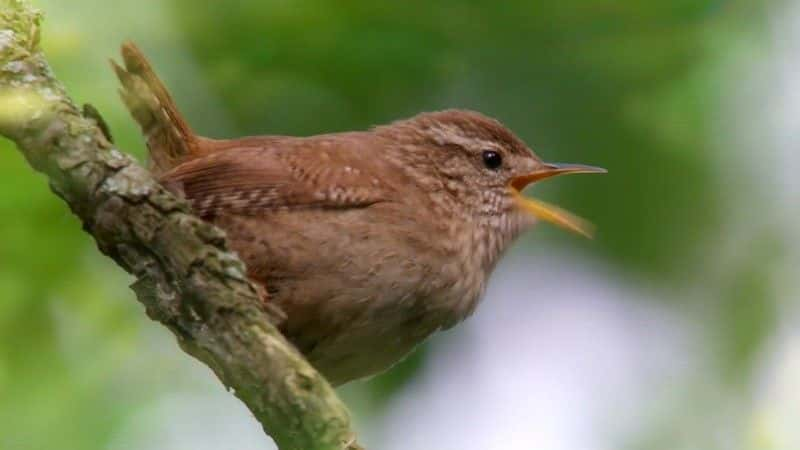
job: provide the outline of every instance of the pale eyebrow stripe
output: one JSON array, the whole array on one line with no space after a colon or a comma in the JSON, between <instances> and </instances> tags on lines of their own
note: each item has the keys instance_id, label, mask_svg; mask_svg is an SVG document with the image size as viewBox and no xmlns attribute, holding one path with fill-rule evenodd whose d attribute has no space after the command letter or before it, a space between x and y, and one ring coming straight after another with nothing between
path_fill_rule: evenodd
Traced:
<instances>
[{"instance_id":1,"label":"pale eyebrow stripe","mask_svg":"<svg viewBox=\"0 0 800 450\"><path fill-rule=\"evenodd\" d=\"M455 144L467 148L469 148L476 145L481 148L491 149L495 150L499 149L497 142L476 138L472 138L464 136L459 128L451 125L439 125L437 126L428 128L431 137L440 145L449 144Z\"/></svg>"}]
</instances>

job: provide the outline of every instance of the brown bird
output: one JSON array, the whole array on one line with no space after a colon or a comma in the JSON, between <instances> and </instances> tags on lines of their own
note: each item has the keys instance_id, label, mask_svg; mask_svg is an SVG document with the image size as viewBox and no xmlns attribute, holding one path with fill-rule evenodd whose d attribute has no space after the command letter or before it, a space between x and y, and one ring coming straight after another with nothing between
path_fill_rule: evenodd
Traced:
<instances>
[{"instance_id":1,"label":"brown bird","mask_svg":"<svg viewBox=\"0 0 800 450\"><path fill-rule=\"evenodd\" d=\"M499 122L475 112L456 110L428 113L361 132L350 132L304 137L262 136L220 141L198 136L191 130L141 51L129 42L121 47L125 66L113 65L122 84L121 95L146 137L153 172L173 192L186 198L196 214L226 231L230 245L246 263L249 277L266 291L265 301L281 308L287 316L279 329L334 386L383 371L402 358L434 331L450 328L473 313L498 258L517 236L541 219L588 236L589 225L569 213L520 194L522 189L534 182L561 174L605 172L590 166L543 163L523 142Z\"/></svg>"}]
</instances>

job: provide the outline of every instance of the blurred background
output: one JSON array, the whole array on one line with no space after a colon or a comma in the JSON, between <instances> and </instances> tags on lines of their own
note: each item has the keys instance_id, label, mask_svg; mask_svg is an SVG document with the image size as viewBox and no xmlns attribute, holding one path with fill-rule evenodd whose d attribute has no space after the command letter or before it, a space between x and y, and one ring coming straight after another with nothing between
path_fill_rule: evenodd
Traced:
<instances>
[{"instance_id":1,"label":"blurred background","mask_svg":"<svg viewBox=\"0 0 800 450\"><path fill-rule=\"evenodd\" d=\"M198 2L194 0L35 0L46 13L43 44L57 74L77 101L93 103L104 114L121 148L143 158L142 140L116 95L116 84L107 62L125 38L144 47L196 130L216 138L252 134L309 134L365 128L427 110L464 106L495 116L512 128L546 160L594 164L610 169L608 176L567 178L536 187L538 195L596 222L599 235L589 242L544 225L524 236L503 260L476 315L461 326L437 337L389 373L340 389L355 415L362 440L369 449L510 450L800 449L800 240L800 0L684 0L402 1L242 0L234 2ZM6 140L0 143L0 448L16 450L272 449L255 421L206 368L182 353L166 329L148 320L127 285L133 281L100 254L74 218Z\"/></svg>"}]
</instances>

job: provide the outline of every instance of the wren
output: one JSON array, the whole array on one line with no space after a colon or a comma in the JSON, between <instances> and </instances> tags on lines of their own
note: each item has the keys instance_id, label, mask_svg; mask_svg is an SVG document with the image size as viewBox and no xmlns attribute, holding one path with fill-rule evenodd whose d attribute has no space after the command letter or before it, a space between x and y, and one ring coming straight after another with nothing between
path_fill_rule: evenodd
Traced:
<instances>
[{"instance_id":1,"label":"wren","mask_svg":"<svg viewBox=\"0 0 800 450\"><path fill-rule=\"evenodd\" d=\"M454 110L422 114L369 130L303 137L263 136L217 141L193 133L142 52L131 42L122 46L124 67L112 64L122 84L121 96L146 137L152 171L168 189L187 200L196 215L224 230L230 246L246 264L250 279L263 288L264 300L286 313L280 330L334 386L381 372L396 363L433 332L452 327L473 313L499 257L520 234L542 220L588 236L591 227L582 220L558 208L520 194L531 183L561 174L606 172L592 166L544 163L516 136L497 121L475 112Z\"/></svg>"}]
</instances>

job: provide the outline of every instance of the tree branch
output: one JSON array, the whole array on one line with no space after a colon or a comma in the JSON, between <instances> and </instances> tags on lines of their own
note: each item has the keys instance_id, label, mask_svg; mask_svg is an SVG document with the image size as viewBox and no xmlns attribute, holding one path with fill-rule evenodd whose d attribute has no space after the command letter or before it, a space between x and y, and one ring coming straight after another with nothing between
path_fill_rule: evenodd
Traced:
<instances>
[{"instance_id":1,"label":"tree branch","mask_svg":"<svg viewBox=\"0 0 800 450\"><path fill-rule=\"evenodd\" d=\"M25 0L0 0L0 134L14 141L34 169L47 175L52 188L82 221L86 231L94 236L100 250L137 278L132 287L151 318L164 324L175 334L182 349L210 367L229 390L244 402L281 449L356 449L348 412L326 380L295 350L271 324L271 317L263 310L256 288L246 279L244 264L227 248L223 232L191 214L186 203L169 193L144 169L114 147L98 125L97 116L82 114L55 78L39 47L41 14Z\"/></svg>"}]
</instances>

